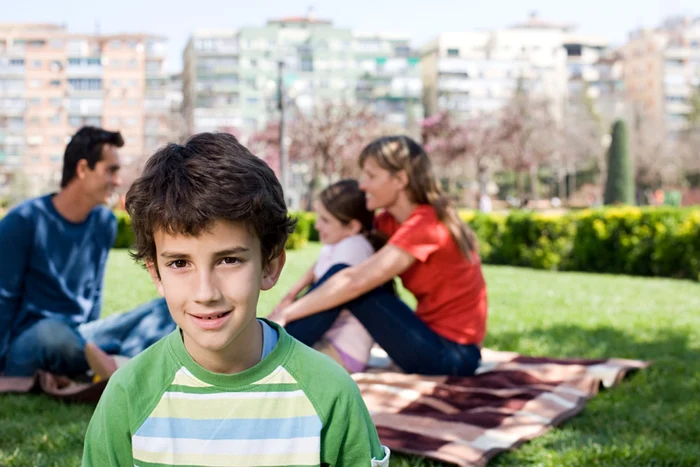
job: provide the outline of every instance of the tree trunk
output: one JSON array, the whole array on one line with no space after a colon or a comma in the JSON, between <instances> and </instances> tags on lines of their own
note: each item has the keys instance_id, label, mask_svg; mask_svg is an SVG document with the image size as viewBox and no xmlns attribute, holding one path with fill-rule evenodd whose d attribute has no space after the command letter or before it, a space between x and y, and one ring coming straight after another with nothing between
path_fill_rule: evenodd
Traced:
<instances>
[{"instance_id":1,"label":"tree trunk","mask_svg":"<svg viewBox=\"0 0 700 467\"><path fill-rule=\"evenodd\" d=\"M567 198L566 182L567 174L567 170L561 167L560 166L558 177L559 181L558 182L558 197L563 200Z\"/></svg>"},{"instance_id":2,"label":"tree trunk","mask_svg":"<svg viewBox=\"0 0 700 467\"><path fill-rule=\"evenodd\" d=\"M531 198L533 201L538 199L538 192L537 187L538 183L537 178L537 169L538 169L537 165L533 164L530 168L529 172L530 178L530 186Z\"/></svg>"}]
</instances>

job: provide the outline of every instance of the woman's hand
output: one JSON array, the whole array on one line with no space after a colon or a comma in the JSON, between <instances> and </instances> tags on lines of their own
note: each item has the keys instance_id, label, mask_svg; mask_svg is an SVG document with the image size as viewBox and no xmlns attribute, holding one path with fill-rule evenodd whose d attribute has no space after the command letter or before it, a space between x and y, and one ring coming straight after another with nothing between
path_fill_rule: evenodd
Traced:
<instances>
[{"instance_id":1,"label":"woman's hand","mask_svg":"<svg viewBox=\"0 0 700 467\"><path fill-rule=\"evenodd\" d=\"M270 314L272 315L279 312L290 305L295 301L296 297L288 294L286 294L279 303L273 310L274 311Z\"/></svg>"},{"instance_id":2,"label":"woman's hand","mask_svg":"<svg viewBox=\"0 0 700 467\"><path fill-rule=\"evenodd\" d=\"M273 312L269 314L266 318L271 321L276 323L282 327L286 327L287 321L284 316L283 308L279 308L279 304Z\"/></svg>"},{"instance_id":3,"label":"woman's hand","mask_svg":"<svg viewBox=\"0 0 700 467\"><path fill-rule=\"evenodd\" d=\"M266 318L278 324L283 327L287 324L287 321L284 316L285 316L284 310L288 307L294 302L296 297L287 293L280 302Z\"/></svg>"}]
</instances>

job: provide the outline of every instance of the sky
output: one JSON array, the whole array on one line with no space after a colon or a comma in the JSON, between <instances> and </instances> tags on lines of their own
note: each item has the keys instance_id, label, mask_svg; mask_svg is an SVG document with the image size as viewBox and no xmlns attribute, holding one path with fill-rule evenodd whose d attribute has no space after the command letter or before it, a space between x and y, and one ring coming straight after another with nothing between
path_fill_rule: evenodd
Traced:
<instances>
[{"instance_id":1,"label":"sky","mask_svg":"<svg viewBox=\"0 0 700 467\"><path fill-rule=\"evenodd\" d=\"M290 16L304 16L311 7L316 18L331 20L335 25L365 31L381 31L402 33L411 36L414 46L419 46L443 32L495 29L523 21L535 10L542 19L575 24L579 33L606 36L612 45L622 45L630 31L642 27L655 27L667 16L678 14L700 15L700 2L696 0L589 0L574 2L563 0L480 0L332 0L189 0L120 0L116 2L102 2L95 0L0 0L1 22L44 22L65 24L70 32L91 33L97 30L102 34L143 32L169 37L169 52L166 64L167 71L178 72L182 64L182 52L192 30L203 28L234 28L264 25L268 19Z\"/></svg>"}]
</instances>

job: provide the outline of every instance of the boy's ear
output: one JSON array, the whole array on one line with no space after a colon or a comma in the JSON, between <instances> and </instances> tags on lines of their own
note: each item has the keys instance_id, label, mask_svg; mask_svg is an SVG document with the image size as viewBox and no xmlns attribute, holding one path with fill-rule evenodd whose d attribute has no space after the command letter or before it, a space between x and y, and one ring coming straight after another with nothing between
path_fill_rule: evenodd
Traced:
<instances>
[{"instance_id":1,"label":"boy's ear","mask_svg":"<svg viewBox=\"0 0 700 467\"><path fill-rule=\"evenodd\" d=\"M277 283L286 261L286 252L283 250L279 256L273 259L264 267L261 290L269 290Z\"/></svg>"},{"instance_id":2,"label":"boy's ear","mask_svg":"<svg viewBox=\"0 0 700 467\"><path fill-rule=\"evenodd\" d=\"M146 267L155 285L160 296L164 297L163 286L159 274L157 266L154 262L150 261L146 261Z\"/></svg>"}]
</instances>

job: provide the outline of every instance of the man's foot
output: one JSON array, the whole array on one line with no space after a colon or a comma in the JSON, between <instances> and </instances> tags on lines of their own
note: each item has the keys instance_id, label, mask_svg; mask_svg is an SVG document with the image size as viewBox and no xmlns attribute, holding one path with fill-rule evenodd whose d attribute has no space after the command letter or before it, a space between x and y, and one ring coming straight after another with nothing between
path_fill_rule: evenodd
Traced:
<instances>
[{"instance_id":1,"label":"man's foot","mask_svg":"<svg viewBox=\"0 0 700 467\"><path fill-rule=\"evenodd\" d=\"M118 366L114 358L107 354L101 349L93 343L87 343L85 347L85 355L89 365L93 371L100 379L105 380L107 379L117 370Z\"/></svg>"}]
</instances>

